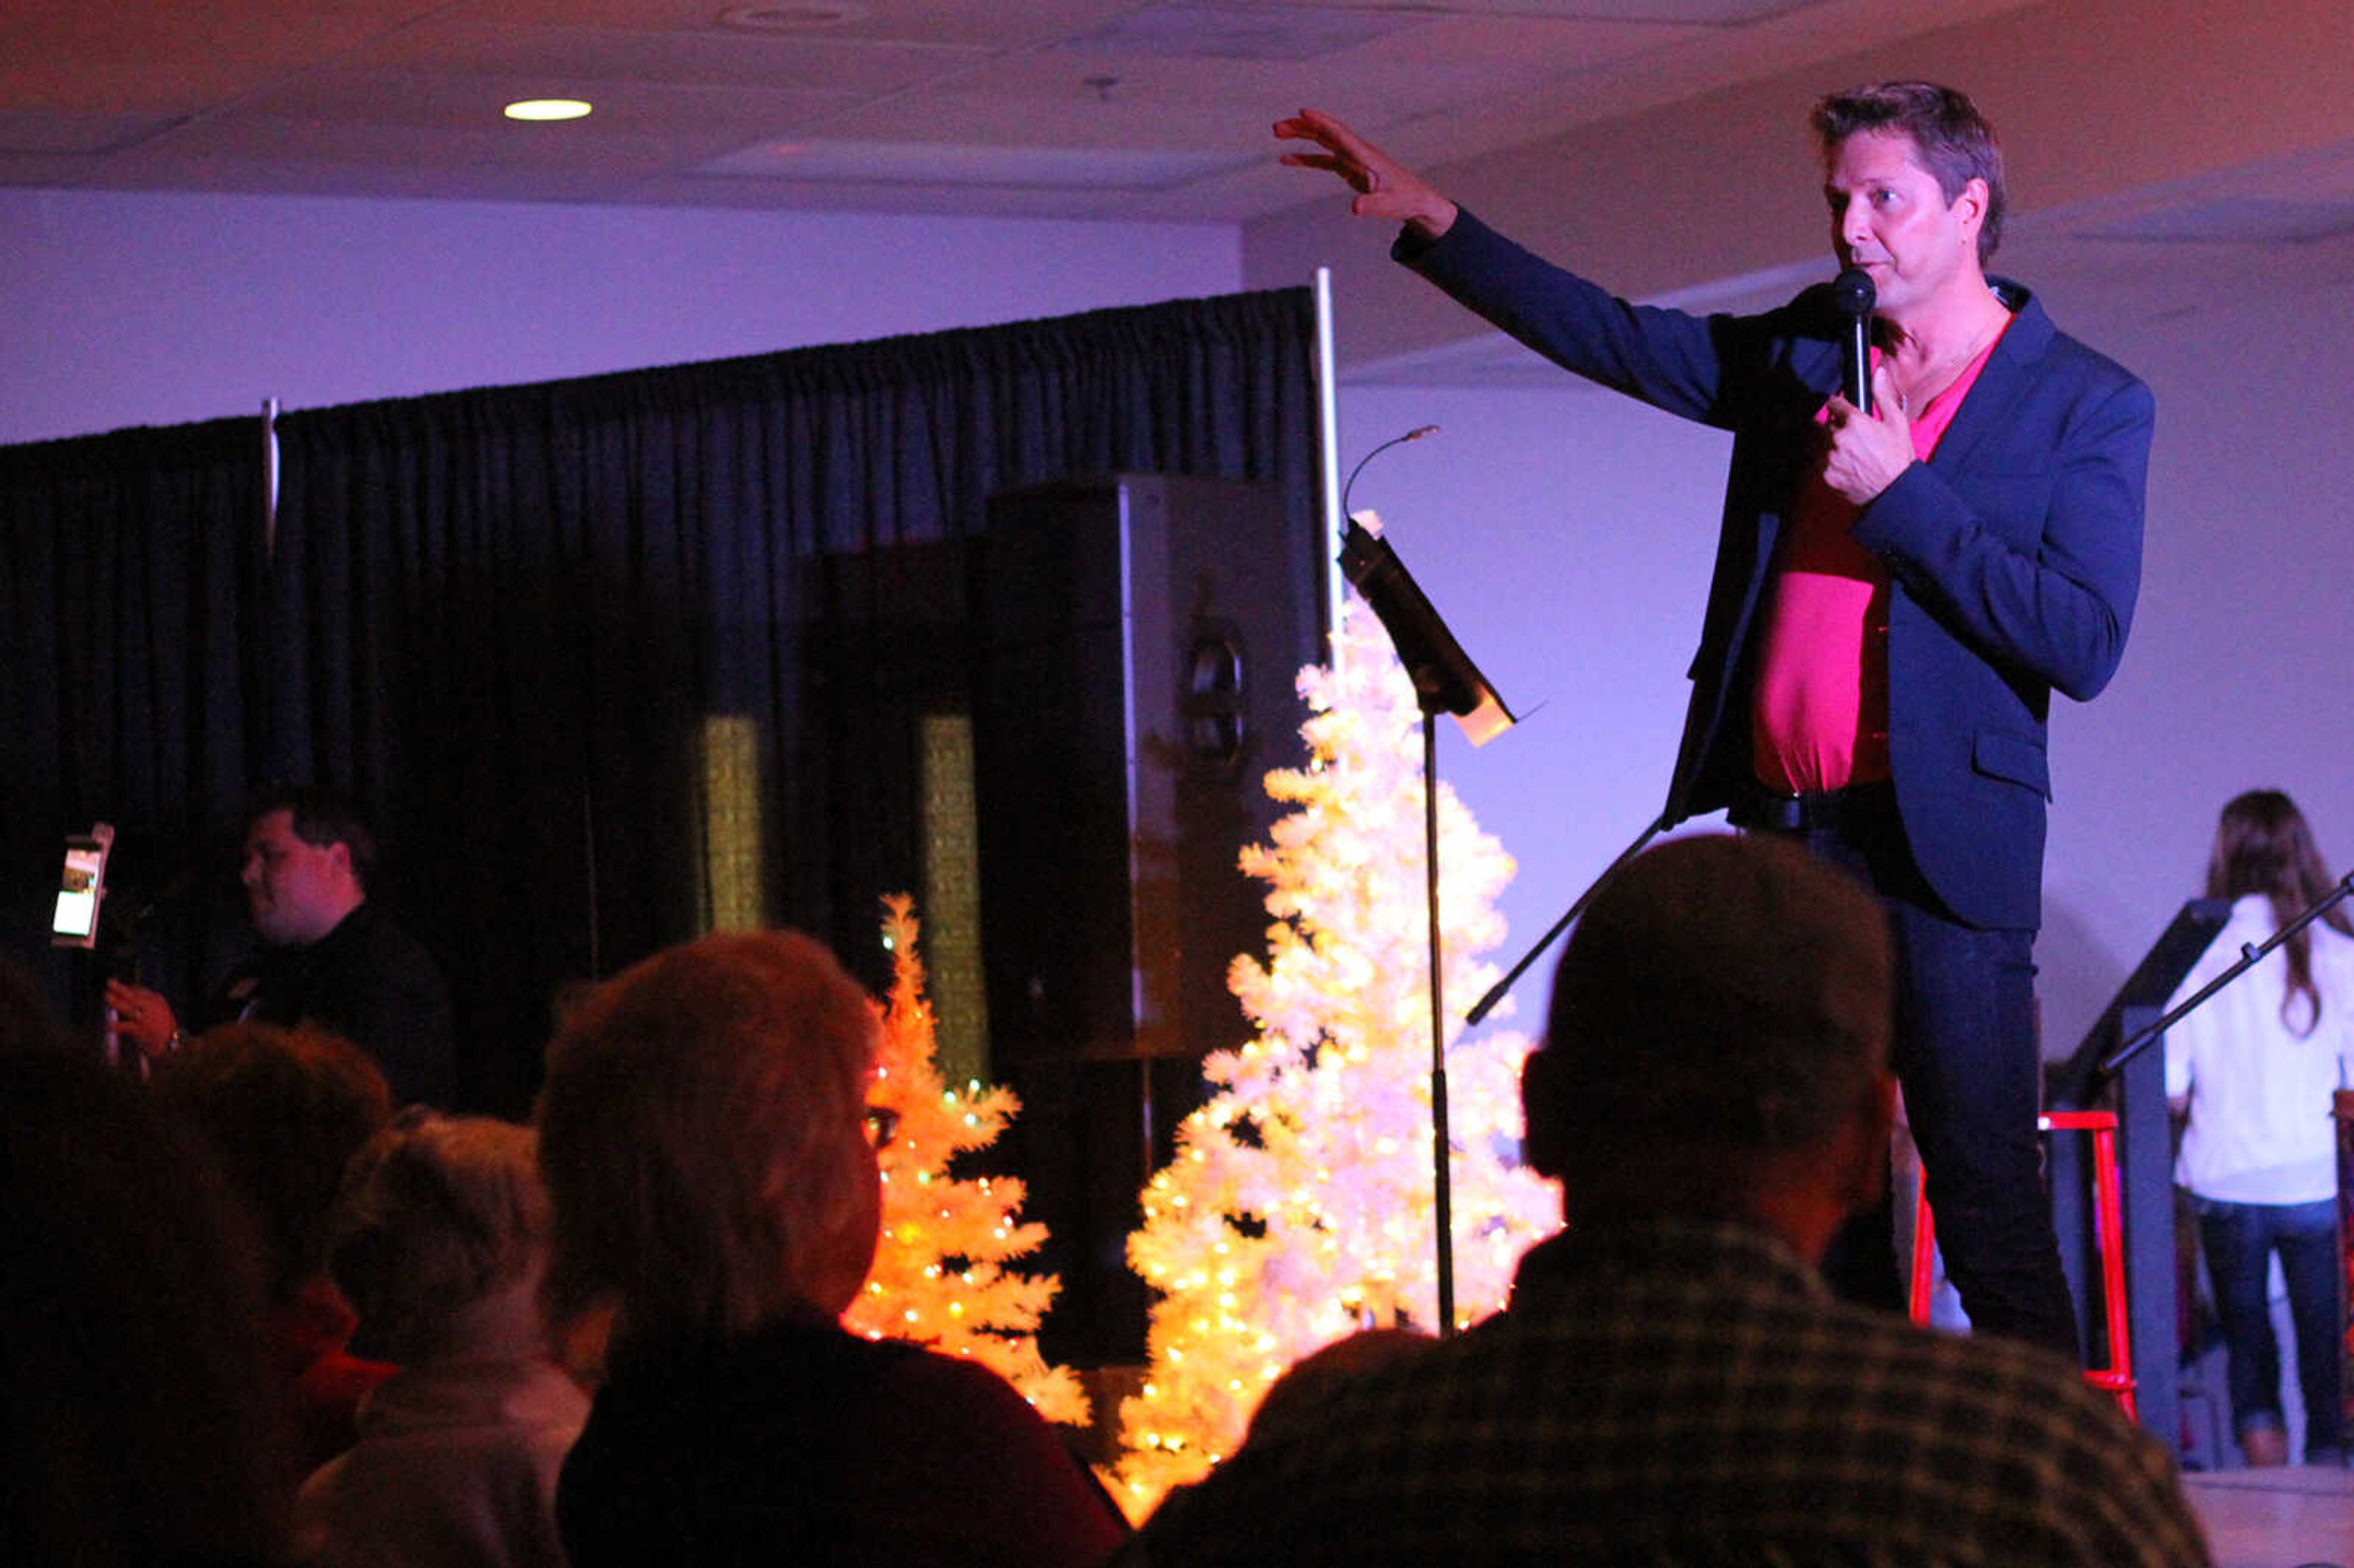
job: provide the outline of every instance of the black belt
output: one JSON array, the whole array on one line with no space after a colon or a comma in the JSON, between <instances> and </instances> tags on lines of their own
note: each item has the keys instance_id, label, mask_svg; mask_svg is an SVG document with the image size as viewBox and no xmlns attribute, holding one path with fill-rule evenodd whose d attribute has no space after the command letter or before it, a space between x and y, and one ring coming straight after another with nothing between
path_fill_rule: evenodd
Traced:
<instances>
[{"instance_id":1,"label":"black belt","mask_svg":"<svg viewBox=\"0 0 2354 1568\"><path fill-rule=\"evenodd\" d=\"M1882 781L1812 793L1776 794L1760 788L1730 810L1727 818L1735 827L1793 833L1834 829L1869 818L1884 819L1893 809L1893 785Z\"/></svg>"}]
</instances>

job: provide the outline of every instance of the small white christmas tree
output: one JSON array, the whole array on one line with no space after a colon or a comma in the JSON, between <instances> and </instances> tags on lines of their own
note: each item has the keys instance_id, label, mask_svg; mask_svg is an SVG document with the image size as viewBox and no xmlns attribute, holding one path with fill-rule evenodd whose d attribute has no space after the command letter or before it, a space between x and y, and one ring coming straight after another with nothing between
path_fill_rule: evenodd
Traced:
<instances>
[{"instance_id":1,"label":"small white christmas tree","mask_svg":"<svg viewBox=\"0 0 2354 1568\"><path fill-rule=\"evenodd\" d=\"M843 1319L846 1326L873 1339L897 1338L979 1361L1008 1380L1046 1419L1066 1425L1087 1425L1090 1408L1072 1370L1045 1363L1034 1340L1039 1322L1060 1286L1057 1277L1013 1272L1006 1265L1036 1250L1046 1237L1044 1226L1018 1218L1025 1190L1019 1179L953 1175L954 1158L993 1143L1020 1106L1011 1090L971 1084L960 1092L944 1086L935 1065L935 1029L908 897L885 897L885 943L893 955L894 984L885 1008L871 1104L897 1115L894 1137L879 1156L883 1185L882 1233L867 1283Z\"/></svg>"},{"instance_id":2,"label":"small white christmas tree","mask_svg":"<svg viewBox=\"0 0 2354 1568\"><path fill-rule=\"evenodd\" d=\"M1245 851L1244 869L1268 881L1269 957L1236 959L1230 983L1258 1033L1249 1044L1205 1060L1214 1095L1180 1127L1174 1161L1150 1180L1129 1258L1155 1292L1144 1391L1123 1404L1122 1502L1140 1514L1171 1487L1197 1478L1239 1442L1261 1393L1294 1361L1362 1327L1404 1323L1436 1330L1437 1273L1421 718L1411 684L1377 620L1356 601L1344 605L1334 670L1310 666L1298 682L1310 707L1308 768L1269 774L1268 793L1299 808L1274 824L1271 844ZM1556 1193L1516 1163L1522 1128L1517 1077L1530 1042L1514 1033L1459 1039L1461 1012L1497 979L1482 958L1505 934L1492 903L1513 872L1511 860L1442 783L1439 842L1457 1319L1466 1325L1502 1305L1519 1254L1559 1223Z\"/></svg>"}]
</instances>

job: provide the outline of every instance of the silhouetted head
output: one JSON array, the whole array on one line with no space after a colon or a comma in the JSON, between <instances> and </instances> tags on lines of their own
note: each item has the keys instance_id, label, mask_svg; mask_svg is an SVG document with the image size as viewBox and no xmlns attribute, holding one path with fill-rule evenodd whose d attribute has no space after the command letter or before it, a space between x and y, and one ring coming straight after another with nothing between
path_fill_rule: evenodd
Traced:
<instances>
[{"instance_id":1,"label":"silhouetted head","mask_svg":"<svg viewBox=\"0 0 2354 1568\"><path fill-rule=\"evenodd\" d=\"M880 1221L879 1177L865 1123L866 1095L879 1030L873 1002L822 945L799 934L764 933L712 936L654 955L596 991L569 1015L552 1047L537 1114L542 1165L555 1210L554 1243L545 1296L557 1321L605 1308L615 1311L614 1346L678 1337L737 1338L790 1310L837 1316L851 1301L871 1265Z\"/></svg>"},{"instance_id":2,"label":"silhouetted head","mask_svg":"<svg viewBox=\"0 0 2354 1568\"><path fill-rule=\"evenodd\" d=\"M264 1311L258 1245L207 1149L152 1097L81 1054L40 1047L0 1052L0 1537L8 1563L120 1568L158 1564L281 1562L295 1460L259 1327Z\"/></svg>"},{"instance_id":3,"label":"silhouetted head","mask_svg":"<svg viewBox=\"0 0 2354 1568\"><path fill-rule=\"evenodd\" d=\"M214 1028L158 1061L154 1084L157 1096L212 1142L234 1191L249 1205L261 1231L269 1264L269 1284L276 1298L285 1300L325 1270L328 1220L349 1159L392 1117L390 1091L381 1071L358 1046L323 1031L241 1022Z\"/></svg>"},{"instance_id":4,"label":"silhouetted head","mask_svg":"<svg viewBox=\"0 0 2354 1568\"><path fill-rule=\"evenodd\" d=\"M1760 1171L1808 1164L1803 1157L1845 1137L1885 1090L1893 1000L1889 937L1878 901L1860 885L1787 842L1761 835L1676 839L1642 855L1596 899L1573 935L1555 976L1545 1041L1523 1072L1529 1163L1563 1181L1570 1213L1633 1209L1698 1213L1735 1211Z\"/></svg>"},{"instance_id":5,"label":"silhouetted head","mask_svg":"<svg viewBox=\"0 0 2354 1568\"><path fill-rule=\"evenodd\" d=\"M458 1117L411 1107L367 1142L348 1165L331 1224L329 1271L357 1313L368 1348L398 1361L411 1362L473 1349L488 1353L514 1353L517 1335L536 1335L532 1298L543 1272L550 1219L532 1128L489 1118Z\"/></svg>"}]
</instances>

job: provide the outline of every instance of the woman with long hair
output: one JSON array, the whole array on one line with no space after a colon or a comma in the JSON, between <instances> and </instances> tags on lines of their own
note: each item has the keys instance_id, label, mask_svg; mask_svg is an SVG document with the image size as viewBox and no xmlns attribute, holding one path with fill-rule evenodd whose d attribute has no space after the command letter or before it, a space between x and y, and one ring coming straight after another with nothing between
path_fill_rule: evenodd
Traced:
<instances>
[{"instance_id":1,"label":"woman with long hair","mask_svg":"<svg viewBox=\"0 0 2354 1568\"><path fill-rule=\"evenodd\" d=\"M2168 1032L2166 1041L2167 1091L2179 1114L2188 1115L2177 1160L2177 1182L2190 1192L2228 1353L2228 1379L2235 1435L2251 1466L2287 1462L2277 1344L2269 1319L2270 1260L2277 1255L2288 1289L2306 1426L2306 1463L2340 1464L2342 1412L2336 1245L2337 1173L2332 1096L2354 1065L2354 928L2341 905L2303 930ZM2222 809L2208 873L2206 896L2232 901L2230 921L2184 981L2177 1001L2197 991L2324 895L2333 884L2306 820L2285 793L2265 789L2238 795Z\"/></svg>"}]
</instances>

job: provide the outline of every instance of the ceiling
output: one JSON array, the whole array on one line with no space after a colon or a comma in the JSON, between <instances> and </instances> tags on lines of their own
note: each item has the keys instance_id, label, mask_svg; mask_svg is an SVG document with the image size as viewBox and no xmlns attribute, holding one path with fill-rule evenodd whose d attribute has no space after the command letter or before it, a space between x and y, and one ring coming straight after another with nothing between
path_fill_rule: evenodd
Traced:
<instances>
[{"instance_id":1,"label":"ceiling","mask_svg":"<svg viewBox=\"0 0 2354 1568\"><path fill-rule=\"evenodd\" d=\"M2025 0L802 0L744 5L703 0L14 0L0 16L0 185L113 188L1240 222L1308 199L1301 180L1274 165L1267 122L1304 102L1340 111L1418 163L1460 160L2020 5ZM587 99L595 112L571 122L521 125L500 117L509 100L554 96Z\"/></svg>"},{"instance_id":2,"label":"ceiling","mask_svg":"<svg viewBox=\"0 0 2354 1568\"><path fill-rule=\"evenodd\" d=\"M2354 37L2339 0L8 0L0 13L0 185L1238 224L1247 280L1294 281L1331 263L1348 298L1339 356L1353 379L1560 386L1551 368L1408 281L1355 229L1333 184L1278 166L1269 122L1306 103L1331 111L1545 249L1570 238L1591 272L1691 309L1744 309L1781 296L1822 270L1819 221L1790 185L1798 105L1819 90L1872 75L1925 75L1967 84L2004 125L2015 199L2003 258L2091 334L2191 314L2259 286L2335 309L2354 278ZM552 95L590 100L588 118L545 125L502 119L507 101ZM1768 199L1723 202L1744 186Z\"/></svg>"}]
</instances>

